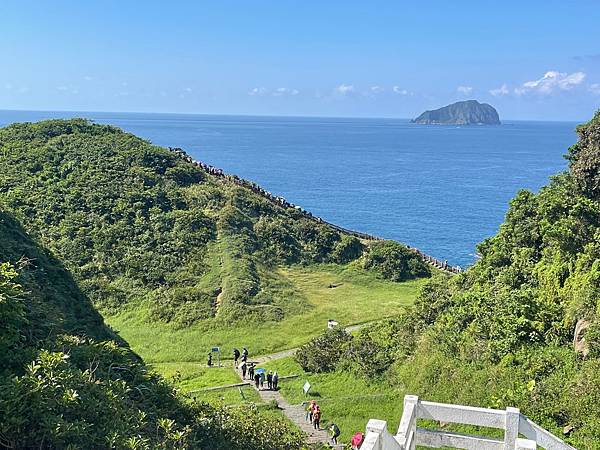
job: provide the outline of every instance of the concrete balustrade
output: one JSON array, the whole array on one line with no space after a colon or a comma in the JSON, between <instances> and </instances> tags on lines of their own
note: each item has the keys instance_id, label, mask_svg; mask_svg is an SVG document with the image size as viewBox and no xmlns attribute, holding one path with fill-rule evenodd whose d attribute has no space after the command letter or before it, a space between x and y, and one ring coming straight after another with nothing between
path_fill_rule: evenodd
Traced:
<instances>
[{"instance_id":1,"label":"concrete balustrade","mask_svg":"<svg viewBox=\"0 0 600 450\"><path fill-rule=\"evenodd\" d=\"M518 409L509 407L505 410L500 410L422 401L416 396L406 395L404 401L404 409L397 434L393 435L388 432L386 421L371 419L367 425L365 441L360 450L414 450L417 445L432 448L448 447L473 450L534 450L539 447L549 450L574 450L574 448L522 415ZM425 429L417 426L417 419L426 419L441 422L480 426L504 430L504 438L500 439L456 433L440 430Z\"/></svg>"}]
</instances>

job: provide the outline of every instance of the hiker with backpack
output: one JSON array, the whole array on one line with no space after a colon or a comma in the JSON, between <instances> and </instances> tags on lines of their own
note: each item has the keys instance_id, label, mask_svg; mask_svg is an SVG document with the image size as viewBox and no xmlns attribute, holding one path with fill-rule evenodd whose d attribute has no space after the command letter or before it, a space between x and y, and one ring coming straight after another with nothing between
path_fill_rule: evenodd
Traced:
<instances>
[{"instance_id":1,"label":"hiker with backpack","mask_svg":"<svg viewBox=\"0 0 600 450\"><path fill-rule=\"evenodd\" d=\"M314 408L312 416L313 426L315 430L320 430L321 411L319 405L315 404L315 408Z\"/></svg>"},{"instance_id":2,"label":"hiker with backpack","mask_svg":"<svg viewBox=\"0 0 600 450\"><path fill-rule=\"evenodd\" d=\"M329 428L329 433L330 431L331 435L332 444L336 445L337 443L337 439L341 433L339 428L336 423L332 423Z\"/></svg>"},{"instance_id":3,"label":"hiker with backpack","mask_svg":"<svg viewBox=\"0 0 600 450\"><path fill-rule=\"evenodd\" d=\"M240 351L236 348L233 349L234 362L234 366L237 370L238 366L238 360L240 356Z\"/></svg>"}]
</instances>

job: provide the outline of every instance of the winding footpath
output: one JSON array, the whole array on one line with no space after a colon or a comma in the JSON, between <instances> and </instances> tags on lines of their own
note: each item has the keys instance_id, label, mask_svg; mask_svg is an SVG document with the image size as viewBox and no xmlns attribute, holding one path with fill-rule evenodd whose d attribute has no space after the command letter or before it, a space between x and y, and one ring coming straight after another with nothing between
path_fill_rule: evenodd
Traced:
<instances>
[{"instance_id":1,"label":"winding footpath","mask_svg":"<svg viewBox=\"0 0 600 450\"><path fill-rule=\"evenodd\" d=\"M262 390L256 387L254 383L248 382L258 393L263 402L268 403L274 400L283 414L307 435L307 442L311 444L317 443L328 444L331 448L340 449L344 448L344 444L333 445L326 429L315 430L311 423L306 420L306 413L304 404L291 405L278 391L268 390ZM294 355L298 348L291 349L257 357L250 361L254 363L258 366L267 362L288 357ZM371 322L345 327L346 332L353 332L367 325ZM233 369L243 382L247 382L247 380L243 380L240 370Z\"/></svg>"}]
</instances>

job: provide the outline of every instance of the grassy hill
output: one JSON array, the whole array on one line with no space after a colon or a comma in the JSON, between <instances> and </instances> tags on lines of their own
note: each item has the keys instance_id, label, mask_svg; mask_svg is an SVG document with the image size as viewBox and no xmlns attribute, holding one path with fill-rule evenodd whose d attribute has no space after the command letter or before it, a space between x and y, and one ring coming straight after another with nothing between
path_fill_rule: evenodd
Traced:
<instances>
[{"instance_id":1,"label":"grassy hill","mask_svg":"<svg viewBox=\"0 0 600 450\"><path fill-rule=\"evenodd\" d=\"M70 274L56 258L28 235L14 218L0 209L0 376L0 447L7 448L116 448L122 449L179 448L262 449L301 448L302 437L280 418L250 409L231 409L184 401L169 384L145 366L139 357L126 346L125 342L109 329Z\"/></svg>"},{"instance_id":2,"label":"grassy hill","mask_svg":"<svg viewBox=\"0 0 600 450\"><path fill-rule=\"evenodd\" d=\"M125 338L134 350L187 391L231 380L231 372L207 372L201 366L209 346L220 345L229 357L232 346L248 346L254 355L301 345L323 329L329 317L346 324L365 322L400 313L410 303L431 271L416 254L394 242L367 242L343 233L300 210L265 195L260 188L195 164L183 152L161 148L113 127L92 124L84 120L57 120L13 125L0 130L0 260L2 264L0 313L7 326L1 337L0 445L58 447L89 445L94 447L149 448L209 447L214 448L299 448L303 439L275 413L224 407L218 401L212 406L182 399L162 378L148 370L140 358L128 348ZM107 327L98 311L112 324L119 334ZM232 396L226 403L241 403Z\"/></svg>"},{"instance_id":3,"label":"grassy hill","mask_svg":"<svg viewBox=\"0 0 600 450\"><path fill-rule=\"evenodd\" d=\"M364 245L355 238L345 235L295 208L285 208L250 189L240 187L235 177L214 176L196 165L184 154L158 147L113 127L90 124L83 120L56 121L27 124L15 124L0 130L0 144L3 155L0 179L0 199L10 209L75 272L95 303L105 309L118 308L144 297L156 306L157 319L184 325L206 318L222 316L231 320L250 314L263 319L276 319L286 314L286 307L268 288L268 280L263 282L263 274L276 265L330 262L346 263L363 255ZM405 278L429 274L412 253L405 257L413 264L404 271Z\"/></svg>"},{"instance_id":4,"label":"grassy hill","mask_svg":"<svg viewBox=\"0 0 600 450\"><path fill-rule=\"evenodd\" d=\"M298 336L304 340L333 314L335 319L358 323L394 313L414 297L414 284L398 290L394 284L377 281L378 277L401 281L430 276L430 269L413 253L393 242L365 242L344 234L304 212L267 197L258 187L241 183L237 177L223 176L194 163L182 151L160 148L121 130L76 119L12 125L0 130L0 202L20 220L26 229L50 250L72 272L82 290L137 348L138 332L149 345L155 345L146 323L154 323L159 331L189 333L196 345L230 344L231 339L214 339L211 330L231 329L232 324L246 330L256 323L266 324L265 332L278 328L277 323L309 320L306 331ZM347 285L331 289L341 293L327 304L312 293L303 292L301 269L325 263L332 264L330 276L317 268L312 280L336 280ZM258 344L259 339L251 339L245 330L238 337L248 338L257 351L270 350L296 344L271 335L271 343ZM369 297L385 306L375 311L353 294L354 278L362 293L374 288ZM352 263L342 277L340 270ZM354 312L347 316L349 306L354 306Z\"/></svg>"}]
</instances>

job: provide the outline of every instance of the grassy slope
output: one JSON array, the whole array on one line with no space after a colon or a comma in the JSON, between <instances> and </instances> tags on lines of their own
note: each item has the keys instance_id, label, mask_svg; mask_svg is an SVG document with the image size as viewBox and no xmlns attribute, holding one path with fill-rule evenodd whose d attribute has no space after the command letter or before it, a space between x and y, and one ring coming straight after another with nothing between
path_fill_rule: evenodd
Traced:
<instances>
[{"instance_id":1,"label":"grassy slope","mask_svg":"<svg viewBox=\"0 0 600 450\"><path fill-rule=\"evenodd\" d=\"M180 371L179 387L184 392L233 381L226 371L207 371L202 368L208 348L219 345L228 358L233 347L247 346L253 356L296 347L322 331L330 317L346 326L394 315L413 302L422 280L394 284L362 269L360 260L347 265L321 264L332 260L341 236L326 226L315 223L296 212L275 207L261 197L201 171L172 154L113 128L90 125L80 121L58 121L0 129L0 144L5 154L0 173L0 200L20 218L28 229L71 269L85 292L101 307L107 322L121 333L133 349L168 377ZM200 394L208 400L240 403L238 390ZM223 289L221 313L215 309L216 292ZM302 265L281 266L282 258ZM249 285L257 288L255 293L246 293Z\"/></svg>"},{"instance_id":2,"label":"grassy slope","mask_svg":"<svg viewBox=\"0 0 600 450\"><path fill-rule=\"evenodd\" d=\"M215 367L209 368L203 363L178 362L158 363L152 364L152 368L177 385L180 391L197 399L211 403L220 402L228 405L252 402L260 404L261 400L256 391L250 386L241 387L243 398L238 387L234 387L205 392L205 388L216 386L223 386L240 383L240 379L232 369L232 365L230 361L222 363L222 367Z\"/></svg>"},{"instance_id":3,"label":"grassy slope","mask_svg":"<svg viewBox=\"0 0 600 450\"><path fill-rule=\"evenodd\" d=\"M364 431L365 426L369 419L374 418L386 420L390 431L395 431L398 427L402 411L402 401L404 394L400 389L392 387L384 382L368 384L365 380L347 372L338 372L318 374L307 373L290 357L266 363L264 367L268 369L275 370L282 376L296 374L299 378L285 380L280 383L280 392L290 403L297 404L312 398L318 401L322 411L322 428L331 423L335 423L341 428L341 442L348 442L353 434L358 431ZM312 385L308 396L304 395L302 388L306 380Z\"/></svg>"},{"instance_id":4,"label":"grassy slope","mask_svg":"<svg viewBox=\"0 0 600 450\"><path fill-rule=\"evenodd\" d=\"M166 324L156 323L150 326L145 318L146 311L142 307L135 308L118 315L106 317L107 322L120 333L147 362L180 362L205 361L207 351L213 346L222 346L223 357L229 358L233 347L247 347L252 355L259 355L296 347L318 334L325 328L327 319L332 318L345 325L371 321L396 314L407 305L412 303L423 280L400 283L394 283L379 279L373 274L357 270L351 265L345 267L336 265L295 266L278 269L279 281L289 290L291 284L292 296L301 296L309 307L299 314L287 317L280 322L240 323L230 327L200 323L184 329L178 329ZM339 285L335 288L329 288L330 284Z\"/></svg>"}]
</instances>

